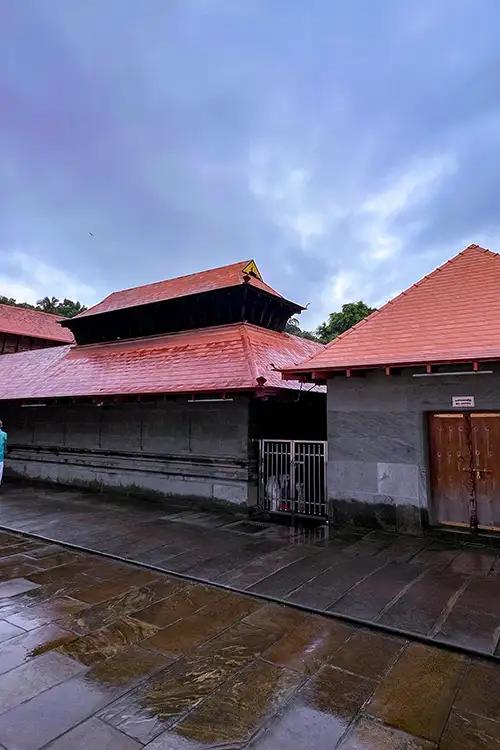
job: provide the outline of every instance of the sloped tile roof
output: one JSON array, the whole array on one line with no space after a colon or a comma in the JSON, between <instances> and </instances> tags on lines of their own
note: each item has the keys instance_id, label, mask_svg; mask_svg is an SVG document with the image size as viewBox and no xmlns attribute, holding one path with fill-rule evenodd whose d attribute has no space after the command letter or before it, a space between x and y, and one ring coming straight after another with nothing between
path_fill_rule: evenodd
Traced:
<instances>
[{"instance_id":1,"label":"sloped tile roof","mask_svg":"<svg viewBox=\"0 0 500 750\"><path fill-rule=\"evenodd\" d=\"M171 300L177 298L224 288L241 285L247 283L277 297L283 298L278 292L255 276L243 273L243 269L250 265L253 261L243 261L209 270L111 293L102 301L76 317L80 318L156 302Z\"/></svg>"},{"instance_id":2,"label":"sloped tile roof","mask_svg":"<svg viewBox=\"0 0 500 750\"><path fill-rule=\"evenodd\" d=\"M271 388L299 388L300 384L294 381L284 381L274 367L280 368L305 358L322 349L322 345L290 335L247 324L233 324L141 339L83 346L64 346L0 356L0 400L158 393L186 393L220 391L256 390L260 387Z\"/></svg>"},{"instance_id":3,"label":"sloped tile roof","mask_svg":"<svg viewBox=\"0 0 500 750\"><path fill-rule=\"evenodd\" d=\"M500 256L477 245L471 245L326 346L326 348L310 359L285 370L289 374L348 368L419 364L446 363L475 360L500 359Z\"/></svg>"},{"instance_id":4,"label":"sloped tile roof","mask_svg":"<svg viewBox=\"0 0 500 750\"><path fill-rule=\"evenodd\" d=\"M11 305L0 304L0 333L5 333L18 336L24 336L39 339L70 343L74 341L72 333L59 324L60 316L20 307L11 306Z\"/></svg>"}]
</instances>

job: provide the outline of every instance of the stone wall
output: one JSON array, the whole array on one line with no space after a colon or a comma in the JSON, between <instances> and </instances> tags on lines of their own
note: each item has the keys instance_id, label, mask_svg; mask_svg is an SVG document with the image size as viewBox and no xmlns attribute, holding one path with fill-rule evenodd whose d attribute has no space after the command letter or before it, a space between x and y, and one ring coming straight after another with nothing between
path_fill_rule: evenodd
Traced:
<instances>
[{"instance_id":1,"label":"stone wall","mask_svg":"<svg viewBox=\"0 0 500 750\"><path fill-rule=\"evenodd\" d=\"M475 410L500 409L500 370L496 369L493 374L428 377L413 377L414 371L405 371L402 375L386 376L383 372L375 371L359 378L334 377L328 383L328 435L329 447L328 490L331 515L339 522L350 522L409 532L418 532L425 524L433 522L431 492L428 472L427 413L435 411L452 411L452 396L475 396Z\"/></svg>"},{"instance_id":2,"label":"stone wall","mask_svg":"<svg viewBox=\"0 0 500 750\"><path fill-rule=\"evenodd\" d=\"M120 488L126 491L150 491L165 496L197 501L238 504L255 502L255 491L249 479L248 397L238 397L231 401L223 402L189 403L185 396L176 400L98 406L87 403L61 404L35 407L6 406L0 409L0 416L9 435L10 452L6 461L6 473L21 477L96 488L109 487Z\"/></svg>"}]
</instances>

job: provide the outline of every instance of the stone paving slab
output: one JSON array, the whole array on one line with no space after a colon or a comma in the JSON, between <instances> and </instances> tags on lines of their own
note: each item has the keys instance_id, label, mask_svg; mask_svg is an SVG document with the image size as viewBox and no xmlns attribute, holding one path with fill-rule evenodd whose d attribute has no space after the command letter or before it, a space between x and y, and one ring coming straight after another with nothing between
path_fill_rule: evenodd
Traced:
<instances>
[{"instance_id":1,"label":"stone paving slab","mask_svg":"<svg viewBox=\"0 0 500 750\"><path fill-rule=\"evenodd\" d=\"M405 635L453 645L493 657L500 656L500 549L486 538L429 535L420 537L396 536L388 533L338 530L328 527L294 526L252 522L225 512L211 514L142 499L60 488L9 484L2 486L0 498L0 519L2 527L103 552L217 585L359 621ZM91 605L122 595L132 581L137 587L154 579L154 572L141 571L125 574L119 562L107 578L95 563L91 574L70 550L51 554L41 543L36 555L30 555L30 541L0 533L0 598L20 588L53 585L53 596L60 599L79 591L80 600ZM160 623L162 607L151 602Z\"/></svg>"},{"instance_id":2,"label":"stone paving slab","mask_svg":"<svg viewBox=\"0 0 500 750\"><path fill-rule=\"evenodd\" d=\"M83 552L73 552L72 564L89 579L87 589L81 589L62 547L0 531L0 565L20 546L39 571L54 571L48 581L31 588L25 578L4 597L0 610L0 627L6 638L0 644L0 748L7 750L198 750L218 747L260 750L438 750L488 750L500 748L500 664L393 636L323 616L157 573L152 581L140 577L144 570ZM103 580L118 585L103 588Z\"/></svg>"}]
</instances>

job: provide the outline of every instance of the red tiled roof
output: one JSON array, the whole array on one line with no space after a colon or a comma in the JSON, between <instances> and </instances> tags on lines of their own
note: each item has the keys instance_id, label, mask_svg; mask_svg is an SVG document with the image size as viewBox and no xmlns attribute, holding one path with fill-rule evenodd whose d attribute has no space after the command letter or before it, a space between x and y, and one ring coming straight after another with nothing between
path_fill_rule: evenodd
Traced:
<instances>
[{"instance_id":1,"label":"red tiled roof","mask_svg":"<svg viewBox=\"0 0 500 750\"><path fill-rule=\"evenodd\" d=\"M299 383L292 381L283 381L273 365L279 368L298 361L318 351L322 345L287 334L241 323L134 340L83 346L65 346L0 356L0 400L158 393L183 393L220 391L254 390L259 387L258 378L265 378L264 388L299 388Z\"/></svg>"},{"instance_id":2,"label":"red tiled roof","mask_svg":"<svg viewBox=\"0 0 500 750\"><path fill-rule=\"evenodd\" d=\"M289 374L335 369L397 365L444 363L478 360L500 359L500 256L477 245L471 245L336 339L317 355L295 367L285 369Z\"/></svg>"},{"instance_id":3,"label":"red tiled roof","mask_svg":"<svg viewBox=\"0 0 500 750\"><path fill-rule=\"evenodd\" d=\"M24 336L39 339L70 343L74 341L72 333L68 330L62 327L58 322L61 318L59 316L25 308L2 304L0 304L0 333L4 333L19 336Z\"/></svg>"},{"instance_id":4,"label":"red tiled roof","mask_svg":"<svg viewBox=\"0 0 500 750\"><path fill-rule=\"evenodd\" d=\"M194 294L230 287L237 286L247 283L277 297L283 298L278 292L257 277L243 273L243 269L253 261L242 261L234 264L192 274L115 292L109 295L102 301L76 317L78 318L156 302L165 301Z\"/></svg>"}]
</instances>

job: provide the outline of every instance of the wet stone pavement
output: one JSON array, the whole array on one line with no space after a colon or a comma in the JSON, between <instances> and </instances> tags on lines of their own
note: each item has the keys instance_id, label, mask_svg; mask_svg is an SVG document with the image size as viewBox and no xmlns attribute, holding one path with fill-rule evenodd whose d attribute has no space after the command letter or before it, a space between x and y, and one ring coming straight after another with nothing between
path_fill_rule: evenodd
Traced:
<instances>
[{"instance_id":1,"label":"wet stone pavement","mask_svg":"<svg viewBox=\"0 0 500 750\"><path fill-rule=\"evenodd\" d=\"M485 539L399 536L381 532L345 532L326 527L304 529L249 521L243 514L239 518L228 512L203 513L165 503L61 488L6 484L0 496L0 523L3 527L143 563L168 572L185 575L239 592L247 592L271 599L374 624L401 635L419 637L500 658L500 546L489 545ZM43 586L52 583L53 570L65 565L73 581L81 583L80 600L92 605L108 598L110 583L103 581L100 589L85 591L85 576L71 561L71 550L56 552L46 563L46 573L41 573L32 559L23 554L21 546L18 552L0 563L0 579L31 577ZM153 626L164 625L162 605L153 604L146 621ZM168 608L168 617L183 618L186 605L180 600L174 613Z\"/></svg>"},{"instance_id":2,"label":"wet stone pavement","mask_svg":"<svg viewBox=\"0 0 500 750\"><path fill-rule=\"evenodd\" d=\"M500 664L437 647L383 634L338 620L174 577L7 532L0 532L0 747L10 750L138 750L199 750L209 748L251 748L255 750L408 750L500 749Z\"/></svg>"}]
</instances>

